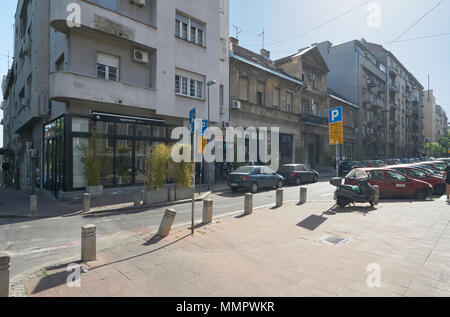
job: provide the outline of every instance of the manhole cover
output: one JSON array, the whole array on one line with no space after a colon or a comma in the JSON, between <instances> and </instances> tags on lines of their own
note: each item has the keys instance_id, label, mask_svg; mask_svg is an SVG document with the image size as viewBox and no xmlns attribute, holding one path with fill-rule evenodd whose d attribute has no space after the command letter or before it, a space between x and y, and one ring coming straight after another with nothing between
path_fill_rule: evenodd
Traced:
<instances>
[{"instance_id":1,"label":"manhole cover","mask_svg":"<svg viewBox=\"0 0 450 317\"><path fill-rule=\"evenodd\" d=\"M332 236L328 236L323 239L324 242L334 245L339 245L345 243L349 241L349 239L344 237L339 237L331 235Z\"/></svg>"}]
</instances>

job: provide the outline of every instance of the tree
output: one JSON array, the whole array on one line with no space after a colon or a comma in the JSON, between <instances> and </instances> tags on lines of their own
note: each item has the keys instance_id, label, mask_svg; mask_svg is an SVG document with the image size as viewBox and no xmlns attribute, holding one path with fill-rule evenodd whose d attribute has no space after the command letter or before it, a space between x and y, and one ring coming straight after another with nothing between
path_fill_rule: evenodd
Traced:
<instances>
[{"instance_id":1,"label":"tree","mask_svg":"<svg viewBox=\"0 0 450 317\"><path fill-rule=\"evenodd\" d=\"M100 186L100 161L99 156L97 152L97 147L100 141L100 139L94 132L89 139L87 145L83 144L79 147L84 155L81 160L84 165L84 174L87 180L89 186Z\"/></svg>"},{"instance_id":2,"label":"tree","mask_svg":"<svg viewBox=\"0 0 450 317\"><path fill-rule=\"evenodd\" d=\"M146 189L158 190L163 188L167 181L168 164L169 162L171 152L169 147L164 144L158 144L152 151L150 155L150 166L148 178L149 183Z\"/></svg>"}]
</instances>

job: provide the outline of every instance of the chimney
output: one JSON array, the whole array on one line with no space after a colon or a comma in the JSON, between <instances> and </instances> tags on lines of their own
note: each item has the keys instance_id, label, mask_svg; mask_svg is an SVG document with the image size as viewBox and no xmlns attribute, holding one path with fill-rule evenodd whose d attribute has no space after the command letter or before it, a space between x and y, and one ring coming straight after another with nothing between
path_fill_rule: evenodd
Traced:
<instances>
[{"instance_id":1,"label":"chimney","mask_svg":"<svg viewBox=\"0 0 450 317\"><path fill-rule=\"evenodd\" d=\"M236 38L232 37L228 38L230 39L231 46L233 47L234 46L238 46L239 44L239 40Z\"/></svg>"},{"instance_id":2,"label":"chimney","mask_svg":"<svg viewBox=\"0 0 450 317\"><path fill-rule=\"evenodd\" d=\"M270 59L270 51L269 51L265 49L261 49L260 54L268 59Z\"/></svg>"}]
</instances>

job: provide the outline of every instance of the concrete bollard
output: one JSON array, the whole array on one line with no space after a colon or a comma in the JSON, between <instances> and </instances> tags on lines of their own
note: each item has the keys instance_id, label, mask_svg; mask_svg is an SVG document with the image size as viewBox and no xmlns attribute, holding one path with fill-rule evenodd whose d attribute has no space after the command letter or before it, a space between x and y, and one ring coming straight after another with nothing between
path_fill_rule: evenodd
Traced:
<instances>
[{"instance_id":1,"label":"concrete bollard","mask_svg":"<svg viewBox=\"0 0 450 317\"><path fill-rule=\"evenodd\" d=\"M10 270L10 256L0 252L0 297L9 297L9 290Z\"/></svg>"},{"instance_id":2,"label":"concrete bollard","mask_svg":"<svg viewBox=\"0 0 450 317\"><path fill-rule=\"evenodd\" d=\"M379 186L377 185L372 186L376 189L374 204L377 205L379 204L379 197L380 199L379 190Z\"/></svg>"},{"instance_id":3,"label":"concrete bollard","mask_svg":"<svg viewBox=\"0 0 450 317\"><path fill-rule=\"evenodd\" d=\"M141 204L141 191L137 190L139 191L135 191L134 196L134 207L139 207Z\"/></svg>"},{"instance_id":4,"label":"concrete bollard","mask_svg":"<svg viewBox=\"0 0 450 317\"><path fill-rule=\"evenodd\" d=\"M276 208L278 208L282 206L283 206L283 189L277 189L276 192Z\"/></svg>"},{"instance_id":5,"label":"concrete bollard","mask_svg":"<svg viewBox=\"0 0 450 317\"><path fill-rule=\"evenodd\" d=\"M245 196L244 209L244 213L245 215L249 215L252 214L253 210L253 194L249 193L246 193Z\"/></svg>"},{"instance_id":6,"label":"concrete bollard","mask_svg":"<svg viewBox=\"0 0 450 317\"><path fill-rule=\"evenodd\" d=\"M204 200L203 205L203 219L202 223L204 224L208 224L212 222L213 210L213 200L209 199L208 200Z\"/></svg>"},{"instance_id":7,"label":"concrete bollard","mask_svg":"<svg viewBox=\"0 0 450 317\"><path fill-rule=\"evenodd\" d=\"M96 261L96 226L94 225L84 225L83 227L82 225L81 246L81 258L82 262Z\"/></svg>"},{"instance_id":8,"label":"concrete bollard","mask_svg":"<svg viewBox=\"0 0 450 317\"><path fill-rule=\"evenodd\" d=\"M172 226L176 215L176 211L173 209L168 208L166 211L159 228L157 235L161 237L165 237L169 235Z\"/></svg>"},{"instance_id":9,"label":"concrete bollard","mask_svg":"<svg viewBox=\"0 0 450 317\"><path fill-rule=\"evenodd\" d=\"M305 204L307 201L307 188L303 187L301 188L300 189L300 196L299 200L300 204Z\"/></svg>"},{"instance_id":10,"label":"concrete bollard","mask_svg":"<svg viewBox=\"0 0 450 317\"><path fill-rule=\"evenodd\" d=\"M37 195L31 195L30 198L30 210L31 214L38 214L38 210Z\"/></svg>"},{"instance_id":11,"label":"concrete bollard","mask_svg":"<svg viewBox=\"0 0 450 317\"><path fill-rule=\"evenodd\" d=\"M168 197L169 202L172 202L176 200L176 188L175 186L171 186L167 189L169 189L169 199Z\"/></svg>"},{"instance_id":12,"label":"concrete bollard","mask_svg":"<svg viewBox=\"0 0 450 317\"><path fill-rule=\"evenodd\" d=\"M83 206L84 212L89 212L91 208L91 195L88 193L84 193L83 196Z\"/></svg>"}]
</instances>

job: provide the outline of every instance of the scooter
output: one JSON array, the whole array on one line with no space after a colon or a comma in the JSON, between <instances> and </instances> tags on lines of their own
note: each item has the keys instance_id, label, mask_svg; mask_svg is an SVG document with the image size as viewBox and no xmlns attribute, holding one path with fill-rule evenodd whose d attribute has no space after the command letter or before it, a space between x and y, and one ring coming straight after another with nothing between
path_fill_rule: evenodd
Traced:
<instances>
[{"instance_id":1,"label":"scooter","mask_svg":"<svg viewBox=\"0 0 450 317\"><path fill-rule=\"evenodd\" d=\"M336 200L339 207L345 207L352 203L364 203L368 202L372 207L375 205L376 193L376 189L369 184L369 178L358 178L357 181L358 186L342 185L342 178L334 178L330 180L330 184L337 187L334 198Z\"/></svg>"}]
</instances>

